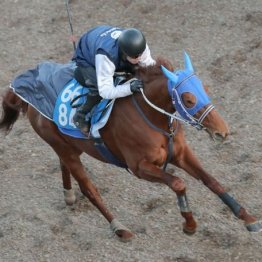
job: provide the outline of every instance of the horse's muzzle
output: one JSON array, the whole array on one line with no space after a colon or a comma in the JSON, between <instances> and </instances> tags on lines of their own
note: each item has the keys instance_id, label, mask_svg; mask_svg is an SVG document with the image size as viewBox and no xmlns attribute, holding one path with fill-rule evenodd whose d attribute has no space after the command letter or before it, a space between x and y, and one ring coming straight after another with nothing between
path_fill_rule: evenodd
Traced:
<instances>
[{"instance_id":1,"label":"horse's muzzle","mask_svg":"<svg viewBox=\"0 0 262 262\"><path fill-rule=\"evenodd\" d=\"M209 134L211 138L215 141L220 143L224 142L229 134L229 132L221 132L215 131L213 132L207 129L206 130Z\"/></svg>"}]
</instances>

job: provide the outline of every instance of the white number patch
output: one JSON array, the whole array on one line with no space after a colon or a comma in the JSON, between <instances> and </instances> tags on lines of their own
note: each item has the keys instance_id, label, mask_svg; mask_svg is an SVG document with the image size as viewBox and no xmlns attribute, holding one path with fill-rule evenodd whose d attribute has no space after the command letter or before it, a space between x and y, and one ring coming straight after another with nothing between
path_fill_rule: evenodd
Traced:
<instances>
[{"instance_id":1,"label":"white number patch","mask_svg":"<svg viewBox=\"0 0 262 262\"><path fill-rule=\"evenodd\" d=\"M76 110L75 108L72 108L70 104L73 99L80 95L81 95L81 91L83 87L80 85L75 81L69 83L67 87L63 90L60 96L59 107L58 105L57 112L57 119L59 126L66 127L76 128L72 120ZM81 97L74 102L75 104L82 103L83 98Z\"/></svg>"}]
</instances>

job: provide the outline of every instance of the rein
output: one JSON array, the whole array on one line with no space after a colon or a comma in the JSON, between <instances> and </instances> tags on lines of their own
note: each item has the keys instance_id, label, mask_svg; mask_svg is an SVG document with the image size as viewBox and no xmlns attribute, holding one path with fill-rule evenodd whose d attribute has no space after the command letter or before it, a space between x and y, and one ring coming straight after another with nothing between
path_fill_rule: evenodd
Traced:
<instances>
[{"instance_id":1,"label":"rein","mask_svg":"<svg viewBox=\"0 0 262 262\"><path fill-rule=\"evenodd\" d=\"M175 119L182 122L186 124L190 124L189 121L186 120L179 116L174 113L175 114L171 114L153 104L150 100L148 100L144 93L143 89L141 88L140 90L142 94L144 99L147 103L148 104L157 111L163 114L168 116L173 119Z\"/></svg>"},{"instance_id":2,"label":"rein","mask_svg":"<svg viewBox=\"0 0 262 262\"><path fill-rule=\"evenodd\" d=\"M194 117L190 116L191 121L185 119L175 113L172 114L162 109L155 105L147 99L142 88L140 90L145 101L153 108L157 111L163 114L168 116L173 119L175 119L188 125L190 125L200 130L204 129L203 130L207 129L202 125L202 123L204 119L208 114L208 113L214 109L214 107L212 104L207 107L207 108L200 117L199 119L195 119ZM181 104L180 107L182 104L181 102Z\"/></svg>"},{"instance_id":3,"label":"rein","mask_svg":"<svg viewBox=\"0 0 262 262\"><path fill-rule=\"evenodd\" d=\"M173 129L172 122L173 124L174 117L171 118L168 114L169 122L169 127L170 133L162 129L155 126L146 116L143 112L141 108L138 104L136 100L134 95L132 95L132 101L135 106L135 107L141 115L145 121L150 127L158 132L159 132L168 138L168 154L165 162L163 166L163 170L165 171L168 163L170 162L172 158L173 146L173 138L175 135L177 131L177 127L176 129ZM148 101L150 102L149 99ZM140 90L142 90L141 88Z\"/></svg>"},{"instance_id":4,"label":"rein","mask_svg":"<svg viewBox=\"0 0 262 262\"><path fill-rule=\"evenodd\" d=\"M150 127L159 132L165 136L168 137L168 153L167 157L163 166L163 170L165 171L168 163L170 162L172 158L173 146L173 137L175 136L177 129L173 130L172 127L173 120L179 121L192 126L196 128L199 130L206 129L202 124L202 123L205 118L214 108L212 104L207 107L206 109L199 118L199 119L194 118L193 116L189 114L183 106L182 102L179 98L178 102L180 106L184 111L187 115L187 116L190 120L186 119L181 116L177 115L177 113L176 112L172 114L159 107L154 104L149 100L148 99L145 94L143 88L140 88L141 93L146 103L154 109L159 112L169 117L169 123L170 133L162 129L157 127L146 117L141 108L138 104L136 100L134 95L132 95L132 101L135 106L135 107L141 115L145 121ZM174 87L173 89L175 94L179 97Z\"/></svg>"}]
</instances>

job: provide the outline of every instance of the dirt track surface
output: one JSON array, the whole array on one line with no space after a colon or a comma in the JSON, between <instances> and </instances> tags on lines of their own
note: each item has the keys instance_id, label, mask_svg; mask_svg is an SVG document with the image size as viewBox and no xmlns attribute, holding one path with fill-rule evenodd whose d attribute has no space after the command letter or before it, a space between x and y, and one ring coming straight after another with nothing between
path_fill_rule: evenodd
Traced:
<instances>
[{"instance_id":1,"label":"dirt track surface","mask_svg":"<svg viewBox=\"0 0 262 262\"><path fill-rule=\"evenodd\" d=\"M176 169L175 173L186 180L189 201L198 223L197 233L190 237L182 232L182 220L177 206L175 194L165 186L151 183L137 179L121 169L101 163L85 155L82 159L90 172L92 180L98 188L106 204L119 220L133 231L136 235L132 242L123 243L113 236L107 222L88 200L83 197L76 182L74 186L78 199L76 205L70 208L65 205L63 198L62 180L57 157L50 147L35 134L26 118L21 117L7 136L0 134L1 143L0 150L0 261L138 261L261 261L262 253L262 234L249 234L241 221L236 219L225 205L214 194L180 170ZM87 29L98 24L109 24L128 27L138 27L144 31L154 56L162 55L171 60L176 68L181 69L183 49L189 53L198 74L204 83L209 86L210 94L215 104L228 123L232 134L223 145L216 144L209 139L206 133L185 126L187 139L207 171L219 180L233 196L257 218L262 219L262 85L262 0L246 0L158 1L132 0L106 1L75 0L70 2L73 24L76 36L80 35ZM72 45L69 41L69 29L64 1L38 0L2 0L0 11L0 67L1 93L7 88L11 79L22 71L35 66L39 61L52 60L63 63L68 61L72 54Z\"/></svg>"}]
</instances>

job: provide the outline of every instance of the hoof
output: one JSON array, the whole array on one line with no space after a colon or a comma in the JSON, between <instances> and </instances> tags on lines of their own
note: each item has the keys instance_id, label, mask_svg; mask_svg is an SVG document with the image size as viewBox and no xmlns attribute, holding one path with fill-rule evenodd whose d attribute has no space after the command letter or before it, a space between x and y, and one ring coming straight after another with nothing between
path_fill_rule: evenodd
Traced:
<instances>
[{"instance_id":1,"label":"hoof","mask_svg":"<svg viewBox=\"0 0 262 262\"><path fill-rule=\"evenodd\" d=\"M121 224L118 220L114 219L113 219L110 225L112 231L118 236L121 241L126 242L130 241L134 236L134 235L128 228Z\"/></svg>"},{"instance_id":2,"label":"hoof","mask_svg":"<svg viewBox=\"0 0 262 262\"><path fill-rule=\"evenodd\" d=\"M261 222L257 221L259 222L255 222L250 224L246 224L246 227L248 231L253 233L258 232L262 232L262 226Z\"/></svg>"},{"instance_id":3,"label":"hoof","mask_svg":"<svg viewBox=\"0 0 262 262\"><path fill-rule=\"evenodd\" d=\"M134 237L134 235L131 231L125 230L117 230L115 233L119 238L122 242L127 242L131 241Z\"/></svg>"},{"instance_id":4,"label":"hoof","mask_svg":"<svg viewBox=\"0 0 262 262\"><path fill-rule=\"evenodd\" d=\"M74 192L73 189L67 190L65 188L64 193L64 199L66 203L66 204L71 206L72 205L76 202L76 197Z\"/></svg>"},{"instance_id":5,"label":"hoof","mask_svg":"<svg viewBox=\"0 0 262 262\"><path fill-rule=\"evenodd\" d=\"M196 231L196 226L192 227L189 227L185 225L187 224L183 223L183 232L188 235L193 235Z\"/></svg>"}]
</instances>

